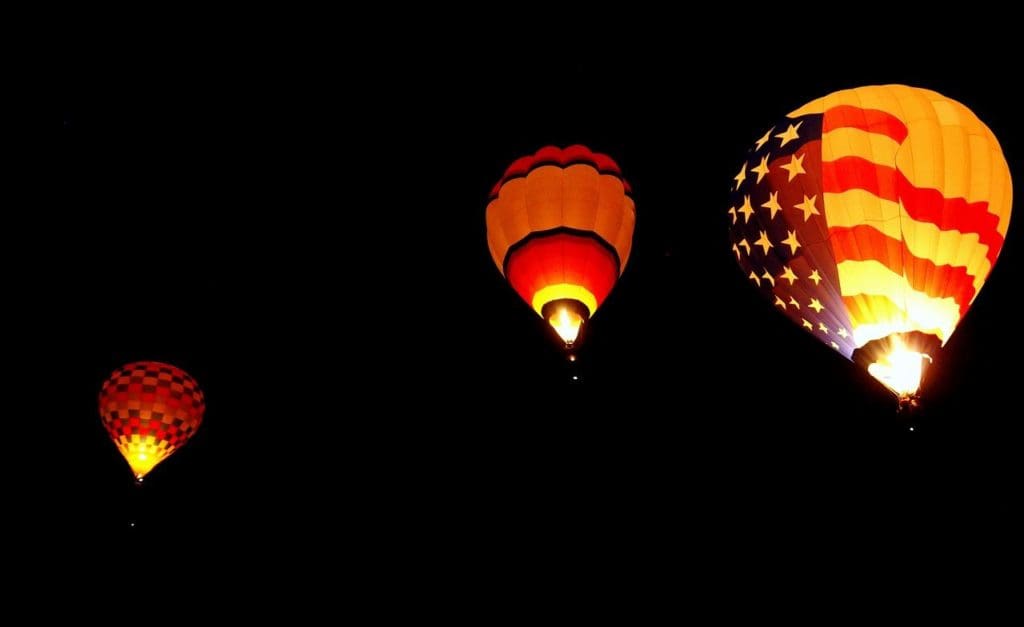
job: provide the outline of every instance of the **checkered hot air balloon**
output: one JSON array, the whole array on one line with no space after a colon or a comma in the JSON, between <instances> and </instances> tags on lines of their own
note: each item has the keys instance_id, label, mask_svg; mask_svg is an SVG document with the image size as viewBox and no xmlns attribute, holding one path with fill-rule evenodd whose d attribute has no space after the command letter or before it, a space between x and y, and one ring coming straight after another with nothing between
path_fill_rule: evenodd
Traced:
<instances>
[{"instance_id":1,"label":"checkered hot air balloon","mask_svg":"<svg viewBox=\"0 0 1024 627\"><path fill-rule=\"evenodd\" d=\"M139 481L158 464L174 452L192 436L201 423L205 408L204 396L195 380L188 374L175 366L151 361L141 361L128 364L116 370L103 384L99 397L99 411L105 428Z\"/></svg>"},{"instance_id":2,"label":"checkered hot air balloon","mask_svg":"<svg viewBox=\"0 0 1024 627\"><path fill-rule=\"evenodd\" d=\"M728 212L732 250L745 276L787 317L833 349L862 366L904 401L915 400L924 368L948 340L981 289L1003 245L1011 213L1011 178L1007 163L993 132L963 105L932 91L900 85L862 87L835 92L797 109L758 138L734 179L733 198Z\"/></svg>"},{"instance_id":3,"label":"checkered hot air balloon","mask_svg":"<svg viewBox=\"0 0 1024 627\"><path fill-rule=\"evenodd\" d=\"M628 261L635 222L635 208L630 189L616 163L606 155L593 152L582 144L563 148L549 146L513 162L492 190L486 212L487 240L493 260L514 289L540 316L548 321L569 348L576 341L581 326L593 315L612 289Z\"/></svg>"}]
</instances>

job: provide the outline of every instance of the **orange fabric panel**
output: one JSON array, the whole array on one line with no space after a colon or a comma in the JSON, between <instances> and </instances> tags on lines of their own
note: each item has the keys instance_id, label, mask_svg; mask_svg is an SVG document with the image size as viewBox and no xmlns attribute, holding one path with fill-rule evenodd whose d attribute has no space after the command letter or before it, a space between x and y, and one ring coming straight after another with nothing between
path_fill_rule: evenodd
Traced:
<instances>
[{"instance_id":1,"label":"orange fabric panel","mask_svg":"<svg viewBox=\"0 0 1024 627\"><path fill-rule=\"evenodd\" d=\"M560 167L551 165L538 167L529 173L526 178L527 183L525 201L528 225L531 232L546 231L566 225L562 213L563 202L564 170Z\"/></svg>"},{"instance_id":2,"label":"orange fabric panel","mask_svg":"<svg viewBox=\"0 0 1024 627\"><path fill-rule=\"evenodd\" d=\"M596 215L596 221L593 227L593 231L608 243L614 243L618 238L626 213L630 211L625 202L626 197L623 186L622 181L614 176L605 175L600 178L599 190L600 190ZM622 251L619 251L620 257L622 257Z\"/></svg>"},{"instance_id":3,"label":"orange fabric panel","mask_svg":"<svg viewBox=\"0 0 1024 627\"><path fill-rule=\"evenodd\" d=\"M566 168L564 172L564 191L563 218L566 224L574 224L579 230L592 230L596 222L600 193L600 184L601 176L593 167L582 164L576 164Z\"/></svg>"},{"instance_id":4,"label":"orange fabric panel","mask_svg":"<svg viewBox=\"0 0 1024 627\"><path fill-rule=\"evenodd\" d=\"M543 165L536 167L526 175L508 180L497 190L497 194L488 205L486 215L488 246L495 264L502 269L509 249L531 234L563 227L584 232L592 232L616 249L622 269L629 257L635 220L635 204L628 195L622 180L615 175L601 173L590 163L577 163L562 167L555 165Z\"/></svg>"}]
</instances>

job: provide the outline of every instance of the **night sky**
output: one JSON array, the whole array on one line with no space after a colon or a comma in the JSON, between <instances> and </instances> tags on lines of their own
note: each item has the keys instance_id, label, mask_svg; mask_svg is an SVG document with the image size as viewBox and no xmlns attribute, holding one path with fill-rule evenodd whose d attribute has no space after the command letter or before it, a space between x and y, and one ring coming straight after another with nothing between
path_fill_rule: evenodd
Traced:
<instances>
[{"instance_id":1,"label":"night sky","mask_svg":"<svg viewBox=\"0 0 1024 627\"><path fill-rule=\"evenodd\" d=\"M836 56L828 73L794 65L775 52L762 70L755 60L710 62L699 43L685 42L649 52L551 55L478 52L468 48L425 54L399 66L332 63L329 47L129 55L117 50L73 60L66 84L61 186L68 220L55 236L58 259L47 285L60 314L52 415L64 476L57 488L66 526L145 538L180 537L246 546L255 536L263 550L289 554L298 545L398 560L454 563L485 571L499 565L586 570L663 560L713 565L722 557L823 542L915 538L998 542L1020 528L1018 358L1023 349L1017 305L1024 242L1014 217L999 264L932 370L915 430L895 413L895 398L866 374L805 334L763 302L732 260L727 237L729 187L748 146L775 121L805 102L839 88L895 82L934 89L967 105L996 133L1015 177L1024 171L1020 104L976 67L990 53L980 41L972 58L948 49L926 55L906 49L898 61ZM616 159L633 188L638 214L633 254L616 288L586 329L576 369L571 370L551 332L505 283L487 254L483 215L489 190L512 160L548 144L583 143ZM102 381L116 366L138 359L166 360L193 374L208 395L206 419L194 439L150 474L141 492L100 424L95 400Z\"/></svg>"}]
</instances>

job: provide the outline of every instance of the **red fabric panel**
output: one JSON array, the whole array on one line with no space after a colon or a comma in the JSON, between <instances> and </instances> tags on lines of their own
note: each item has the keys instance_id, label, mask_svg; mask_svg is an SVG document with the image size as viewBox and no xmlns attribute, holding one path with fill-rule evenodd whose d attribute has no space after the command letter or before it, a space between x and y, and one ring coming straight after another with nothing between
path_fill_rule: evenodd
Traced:
<instances>
[{"instance_id":1,"label":"red fabric panel","mask_svg":"<svg viewBox=\"0 0 1024 627\"><path fill-rule=\"evenodd\" d=\"M878 261L897 274L905 275L913 289L937 298L952 297L960 307L961 316L966 312L975 293L972 277L963 266L937 265L931 260L914 256L904 242L887 236L873 227L866 225L858 225L854 227L833 227L829 229L830 239L837 264L847 260L861 261L872 260Z\"/></svg>"},{"instance_id":2,"label":"red fabric panel","mask_svg":"<svg viewBox=\"0 0 1024 627\"><path fill-rule=\"evenodd\" d=\"M1003 236L997 232L999 217L988 212L988 203L984 201L968 202L962 198L945 198L938 190L913 186L899 170L889 166L879 165L860 157L844 157L833 162L821 162L823 191L827 193L837 193L853 189L862 189L890 201L901 201L907 212L915 220L933 223L943 230L956 230L962 233L978 233L980 243L988 245L987 258L994 264L1003 243Z\"/></svg>"},{"instance_id":3,"label":"red fabric panel","mask_svg":"<svg viewBox=\"0 0 1024 627\"><path fill-rule=\"evenodd\" d=\"M550 285L566 283L582 286L593 294L599 306L605 299L618 278L619 270L616 258L604 245L589 237L561 233L535 238L512 253L507 264L507 277L512 286L528 304L533 305L533 296L540 290Z\"/></svg>"},{"instance_id":4,"label":"red fabric panel","mask_svg":"<svg viewBox=\"0 0 1024 627\"><path fill-rule=\"evenodd\" d=\"M552 164L564 167L573 163L590 163L600 172L616 175L621 179L621 170L615 161L607 155L593 152L585 146L577 144L563 148L555 146L547 146L540 149L534 154L516 159L506 170L503 176L493 188L490 195L492 198L498 195L501 187L505 182L511 179L526 176L531 170L540 165ZM628 182L623 179L623 184L627 193L632 192Z\"/></svg>"},{"instance_id":5,"label":"red fabric panel","mask_svg":"<svg viewBox=\"0 0 1024 627\"><path fill-rule=\"evenodd\" d=\"M873 133L882 134L890 137L899 143L903 142L909 133L905 124L898 118L886 112L873 109L864 109L848 105L841 105L827 110L824 114L822 129L823 133L842 128L854 128Z\"/></svg>"}]
</instances>

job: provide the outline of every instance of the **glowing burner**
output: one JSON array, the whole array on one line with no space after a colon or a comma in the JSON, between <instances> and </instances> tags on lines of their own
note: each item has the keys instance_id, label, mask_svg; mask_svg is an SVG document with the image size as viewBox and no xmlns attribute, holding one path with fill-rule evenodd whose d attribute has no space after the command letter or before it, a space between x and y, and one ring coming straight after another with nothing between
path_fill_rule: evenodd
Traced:
<instances>
[{"instance_id":1,"label":"glowing burner","mask_svg":"<svg viewBox=\"0 0 1024 627\"><path fill-rule=\"evenodd\" d=\"M585 305L579 301L572 299L558 299L545 304L542 309L542 315L565 343L566 347L570 348L578 339L581 327L587 320L589 316L589 311Z\"/></svg>"},{"instance_id":2,"label":"glowing burner","mask_svg":"<svg viewBox=\"0 0 1024 627\"><path fill-rule=\"evenodd\" d=\"M898 337L894 337L892 343L890 351L880 359L868 366L868 372L878 380L901 397L908 397L916 394L920 385L923 371L923 363L926 358L931 363L930 355L909 350Z\"/></svg>"}]
</instances>

